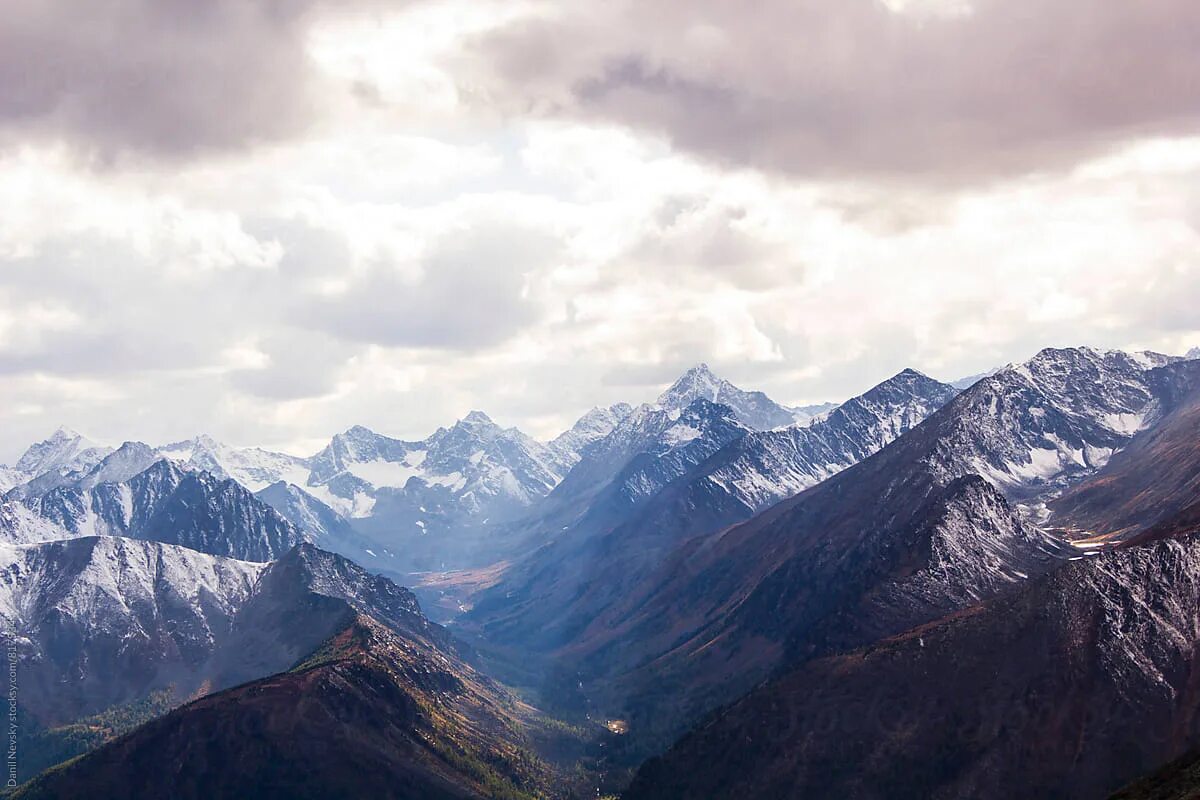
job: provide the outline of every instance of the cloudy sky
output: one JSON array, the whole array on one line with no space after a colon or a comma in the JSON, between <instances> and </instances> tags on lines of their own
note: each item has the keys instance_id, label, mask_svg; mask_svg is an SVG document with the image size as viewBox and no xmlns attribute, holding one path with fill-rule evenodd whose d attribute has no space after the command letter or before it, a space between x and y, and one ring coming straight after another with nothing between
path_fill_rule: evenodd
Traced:
<instances>
[{"instance_id":1,"label":"cloudy sky","mask_svg":"<svg viewBox=\"0 0 1200 800\"><path fill-rule=\"evenodd\" d=\"M499 0L207 0L0 0L0 458L65 423L101 439L163 441L205 431L236 444L263 444L303 452L355 422L400 436L422 436L474 408L547 437L594 403L648 399L687 365L704 359L733 380L793 403L845 398L907 366L950 379L1028 356L1044 345L1086 344L1180 352L1200 343L1200 10L1195 0L747 0Z\"/></svg>"}]
</instances>

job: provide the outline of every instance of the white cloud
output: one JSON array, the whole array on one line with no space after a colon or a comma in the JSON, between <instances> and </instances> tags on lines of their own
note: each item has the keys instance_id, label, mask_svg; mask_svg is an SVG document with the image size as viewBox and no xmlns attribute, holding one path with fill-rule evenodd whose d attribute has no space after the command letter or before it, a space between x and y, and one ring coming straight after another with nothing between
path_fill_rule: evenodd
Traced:
<instances>
[{"instance_id":1,"label":"white cloud","mask_svg":"<svg viewBox=\"0 0 1200 800\"><path fill-rule=\"evenodd\" d=\"M702 358L740 382L793 402L840 399L909 365L950 378L1027 356L1045 344L1139 345L1180 352L1200 342L1194 308L1200 293L1200 139L1154 136L1079 163L955 187L755 170L621 120L557 113L552 105L563 74L531 76L548 107L510 107L471 82L476 45L528 15L555 24L575 18L568 6L431 3L383 14L352 9L318 13L285 44L310 48L312 79L339 98L313 123L207 156L96 167L56 139L29 134L0 157L0 452L9 455L62 422L107 439L169 440L204 430L234 442L306 448L356 422L398 435L421 436L475 407L547 437L594 403L649 399L676 372ZM737 57L748 27L695 23L679 31L688 53L707 54L709 70Z\"/></svg>"}]
</instances>

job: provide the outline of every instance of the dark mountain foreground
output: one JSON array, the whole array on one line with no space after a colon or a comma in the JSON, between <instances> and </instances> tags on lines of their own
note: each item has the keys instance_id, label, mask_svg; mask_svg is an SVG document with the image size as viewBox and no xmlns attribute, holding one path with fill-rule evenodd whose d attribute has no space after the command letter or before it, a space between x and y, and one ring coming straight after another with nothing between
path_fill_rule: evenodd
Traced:
<instances>
[{"instance_id":1,"label":"dark mountain foreground","mask_svg":"<svg viewBox=\"0 0 1200 800\"><path fill-rule=\"evenodd\" d=\"M1200 745L1200 536L1192 534L1071 562L1015 592L861 650L808 662L716 713L662 756L644 764L626 795L626 800L714 797L827 798L1100 798Z\"/></svg>"},{"instance_id":2,"label":"dark mountain foreground","mask_svg":"<svg viewBox=\"0 0 1200 800\"><path fill-rule=\"evenodd\" d=\"M1111 796L1110 800L1192 800L1200 796L1200 751L1191 751L1149 776L1139 779Z\"/></svg>"},{"instance_id":3,"label":"dark mountain foreground","mask_svg":"<svg viewBox=\"0 0 1200 800\"><path fill-rule=\"evenodd\" d=\"M531 711L454 659L359 614L309 658L291 670L203 698L178 709L93 752L43 774L14 794L14 798L244 798L280 799L391 798L398 800L446 800L461 798L543 798L549 772L527 748L522 728Z\"/></svg>"}]
</instances>

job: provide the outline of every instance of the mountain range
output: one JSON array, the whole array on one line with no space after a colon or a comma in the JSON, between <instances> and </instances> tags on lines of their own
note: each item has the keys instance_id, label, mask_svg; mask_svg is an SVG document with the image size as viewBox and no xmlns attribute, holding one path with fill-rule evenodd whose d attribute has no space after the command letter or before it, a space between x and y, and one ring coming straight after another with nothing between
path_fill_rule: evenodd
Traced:
<instances>
[{"instance_id":1,"label":"mountain range","mask_svg":"<svg viewBox=\"0 0 1200 800\"><path fill-rule=\"evenodd\" d=\"M748 694L643 767L625 797L662 799L692 797L1038 797L1101 798L1136 777L1187 753L1198 741L1195 657L1200 640L1200 527L1193 520L1186 534L1075 560L1005 596L861 649L810 661ZM1121 796L1193 797L1198 783L1193 781L1177 794L1139 791Z\"/></svg>"},{"instance_id":2,"label":"mountain range","mask_svg":"<svg viewBox=\"0 0 1200 800\"><path fill-rule=\"evenodd\" d=\"M311 781L313 747L335 748L340 740L321 742L328 724L353 726L338 730L357 744L378 735L376 747L385 759L405 766L389 796L482 797L484 785L537 782L545 768L499 731L516 731L538 715L468 665L449 634L423 617L412 593L343 559L305 544L267 565L236 561L175 546L108 536L0 548L0 610L7 633L1 637L21 653L21 705L27 729L21 751L33 759L48 749L63 757L97 743L78 734L98 727L93 721L138 714L151 698L175 706L193 697L204 697L97 751L69 769L28 785L21 796L66 796L86 786L91 797L235 796L208 772L217 758L256 774L257 788L245 782L245 773L229 772L244 793L268 797L325 796ZM139 763L141 749L182 748L176 757L201 774L164 773L146 766L132 782L128 768ZM359 788L376 788L381 772L374 762ZM208 741L228 753L194 751ZM297 706L294 682L303 685L305 702ZM345 775L355 775L353 758L348 758Z\"/></svg>"},{"instance_id":3,"label":"mountain range","mask_svg":"<svg viewBox=\"0 0 1200 800\"><path fill-rule=\"evenodd\" d=\"M622 792L621 797L1103 797L1127 784L1130 798L1192 784L1200 741L1193 666L1200 641L1200 360L1067 347L948 385L909 368L835 407L792 408L719 379L701 363L648 404L596 407L560 436L542 443L476 412L420 441L398 440L355 426L310 458L223 445L207 436L159 447L131 441L110 449L63 428L5 469L0 518L0 640L19 656L22 781L40 768L80 756L20 787L21 797L586 797ZM416 578L448 628L430 621L415 594L396 583Z\"/></svg>"}]
</instances>

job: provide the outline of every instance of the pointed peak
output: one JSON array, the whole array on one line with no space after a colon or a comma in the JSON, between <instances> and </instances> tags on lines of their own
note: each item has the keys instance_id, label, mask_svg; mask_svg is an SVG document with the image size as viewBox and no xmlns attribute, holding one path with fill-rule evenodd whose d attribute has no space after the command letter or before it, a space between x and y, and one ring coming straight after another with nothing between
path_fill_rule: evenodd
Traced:
<instances>
[{"instance_id":1,"label":"pointed peak","mask_svg":"<svg viewBox=\"0 0 1200 800\"><path fill-rule=\"evenodd\" d=\"M193 438L193 444L197 447L201 447L207 449L215 449L221 444L212 436L206 433L202 433Z\"/></svg>"},{"instance_id":2,"label":"pointed peak","mask_svg":"<svg viewBox=\"0 0 1200 800\"><path fill-rule=\"evenodd\" d=\"M479 410L472 410L463 418L458 422L478 425L482 424L491 425L495 425L494 421L484 412Z\"/></svg>"},{"instance_id":3,"label":"pointed peak","mask_svg":"<svg viewBox=\"0 0 1200 800\"><path fill-rule=\"evenodd\" d=\"M1077 346L1064 348L1048 347L1040 349L1028 363L1041 363L1083 359L1092 360L1102 357L1110 352L1087 346Z\"/></svg>"},{"instance_id":4,"label":"pointed peak","mask_svg":"<svg viewBox=\"0 0 1200 800\"><path fill-rule=\"evenodd\" d=\"M874 403L882 402L890 404L898 402L905 405L915 399L928 400L937 400L938 404L946 402L958 392L953 386L934 379L913 368L907 368L872 387L865 392L849 400L846 404L856 404L863 401Z\"/></svg>"},{"instance_id":5,"label":"pointed peak","mask_svg":"<svg viewBox=\"0 0 1200 800\"><path fill-rule=\"evenodd\" d=\"M110 458L118 453L151 453L155 452L154 448L143 442L136 440L126 440L107 458Z\"/></svg>"},{"instance_id":6,"label":"pointed peak","mask_svg":"<svg viewBox=\"0 0 1200 800\"><path fill-rule=\"evenodd\" d=\"M699 385L703 386L712 385L716 385L723 382L713 371L709 365L705 362L699 362L684 372L682 376L675 381L674 387L683 386L692 386Z\"/></svg>"},{"instance_id":7,"label":"pointed peak","mask_svg":"<svg viewBox=\"0 0 1200 800\"><path fill-rule=\"evenodd\" d=\"M85 451L98 446L72 429L62 426L57 429L46 439L30 446L21 456L15 466L20 472L39 473L49 469L62 467Z\"/></svg>"},{"instance_id":8,"label":"pointed peak","mask_svg":"<svg viewBox=\"0 0 1200 800\"><path fill-rule=\"evenodd\" d=\"M658 404L667 406L681 407L697 397L705 397L713 401L727 383L715 375L707 363L701 362L689 369L658 397Z\"/></svg>"},{"instance_id":9,"label":"pointed peak","mask_svg":"<svg viewBox=\"0 0 1200 800\"><path fill-rule=\"evenodd\" d=\"M376 432L362 425L355 424L341 434L338 435L353 438L358 438L369 437L378 435Z\"/></svg>"},{"instance_id":10,"label":"pointed peak","mask_svg":"<svg viewBox=\"0 0 1200 800\"><path fill-rule=\"evenodd\" d=\"M182 475L196 471L187 464L167 458L160 458L149 465L142 473L169 474Z\"/></svg>"},{"instance_id":11,"label":"pointed peak","mask_svg":"<svg viewBox=\"0 0 1200 800\"><path fill-rule=\"evenodd\" d=\"M880 384L880 387L891 385L898 385L917 386L926 385L930 387L942 387L951 386L935 379L924 373L913 368L906 368Z\"/></svg>"}]
</instances>

